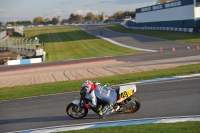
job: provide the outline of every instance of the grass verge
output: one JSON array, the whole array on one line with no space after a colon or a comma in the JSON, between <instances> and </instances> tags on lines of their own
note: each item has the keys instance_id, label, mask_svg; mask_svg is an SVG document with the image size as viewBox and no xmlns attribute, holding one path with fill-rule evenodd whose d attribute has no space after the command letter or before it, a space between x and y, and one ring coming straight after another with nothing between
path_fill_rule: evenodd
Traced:
<instances>
[{"instance_id":1,"label":"grass verge","mask_svg":"<svg viewBox=\"0 0 200 133\"><path fill-rule=\"evenodd\" d=\"M115 31L125 33L127 33L140 34L153 37L160 38L164 39L169 40L180 42L192 43L199 44L200 44L200 33L194 32L196 33L189 33L179 32L165 31L161 31L145 30L135 30L126 28L120 25L108 25L104 26L105 28Z\"/></svg>"},{"instance_id":2,"label":"grass verge","mask_svg":"<svg viewBox=\"0 0 200 133\"><path fill-rule=\"evenodd\" d=\"M42 95L60 93L65 92L76 91L80 90L80 87L82 83L85 79L81 79L83 80L76 80L60 82L56 82L43 84L38 84L25 86L9 87L1 88L0 91L0 101L5 100L9 100L19 98ZM183 66L167 69L152 71L136 73L121 75L107 77L103 77L91 79L90 80L94 81L98 81L102 83L108 83L112 85L125 83L134 82L141 80L151 79L160 77L168 77L178 75L192 74L196 73L200 73L200 64L194 64L196 65L191 65Z\"/></svg>"},{"instance_id":3,"label":"grass verge","mask_svg":"<svg viewBox=\"0 0 200 133\"><path fill-rule=\"evenodd\" d=\"M153 124L135 125L123 126L107 127L101 128L89 129L69 131L61 132L64 133L92 133L96 132L101 133L109 133L107 132L116 133L136 133L199 133L200 129L200 122L181 122L177 123L173 123L163 124L164 123L158 124Z\"/></svg>"}]
</instances>

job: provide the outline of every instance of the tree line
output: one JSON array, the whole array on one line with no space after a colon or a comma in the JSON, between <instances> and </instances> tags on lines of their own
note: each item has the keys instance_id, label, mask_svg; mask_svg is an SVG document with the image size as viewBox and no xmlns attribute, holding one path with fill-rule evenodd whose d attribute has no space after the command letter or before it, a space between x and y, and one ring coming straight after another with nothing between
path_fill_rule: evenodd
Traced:
<instances>
[{"instance_id":1,"label":"tree line","mask_svg":"<svg viewBox=\"0 0 200 133\"><path fill-rule=\"evenodd\" d=\"M53 17L52 19L48 18L44 18L40 16L39 16L35 18L34 18L32 22L30 21L22 21L8 22L5 24L11 24L15 26L22 25L40 24L51 24L66 23L70 23L83 22L94 21L92 22L97 21L95 22L99 21L103 21L103 16L101 15L96 15L91 12L88 12L85 16L77 14L71 13L68 19L67 18L63 18L61 21L60 16ZM120 11L116 12L112 15L107 18L117 19L121 19L121 20L125 18L125 16L132 16L130 17L135 18L135 11Z\"/></svg>"},{"instance_id":2,"label":"tree line","mask_svg":"<svg viewBox=\"0 0 200 133\"><path fill-rule=\"evenodd\" d=\"M5 23L7 24L12 24L13 26L26 25L31 25L33 23L31 21L27 20L25 21L13 21ZM0 23L3 24L1 21Z\"/></svg>"}]
</instances>

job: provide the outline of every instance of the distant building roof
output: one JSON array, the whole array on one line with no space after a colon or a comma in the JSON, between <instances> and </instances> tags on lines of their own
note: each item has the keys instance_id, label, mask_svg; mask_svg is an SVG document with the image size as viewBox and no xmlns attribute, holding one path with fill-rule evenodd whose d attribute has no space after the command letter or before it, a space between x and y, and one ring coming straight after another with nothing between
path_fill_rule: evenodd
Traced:
<instances>
[{"instance_id":1,"label":"distant building roof","mask_svg":"<svg viewBox=\"0 0 200 133\"><path fill-rule=\"evenodd\" d=\"M12 24L7 24L6 27L6 29L13 29L13 28Z\"/></svg>"}]
</instances>

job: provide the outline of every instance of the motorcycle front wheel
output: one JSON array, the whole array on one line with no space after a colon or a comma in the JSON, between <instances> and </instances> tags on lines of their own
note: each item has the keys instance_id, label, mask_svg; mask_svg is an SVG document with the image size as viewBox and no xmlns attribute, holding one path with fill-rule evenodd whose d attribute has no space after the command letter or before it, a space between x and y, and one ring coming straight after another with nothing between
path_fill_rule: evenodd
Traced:
<instances>
[{"instance_id":1,"label":"motorcycle front wheel","mask_svg":"<svg viewBox=\"0 0 200 133\"><path fill-rule=\"evenodd\" d=\"M75 119L79 119L85 117L88 113L88 109L83 107L81 107L75 104L71 103L66 107L66 113L71 117Z\"/></svg>"}]
</instances>

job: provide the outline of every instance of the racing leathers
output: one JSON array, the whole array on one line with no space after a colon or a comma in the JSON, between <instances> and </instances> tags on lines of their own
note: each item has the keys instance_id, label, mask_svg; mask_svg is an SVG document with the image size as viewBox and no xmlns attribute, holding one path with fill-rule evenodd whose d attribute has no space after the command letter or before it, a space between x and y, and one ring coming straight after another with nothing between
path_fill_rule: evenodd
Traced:
<instances>
[{"instance_id":1,"label":"racing leathers","mask_svg":"<svg viewBox=\"0 0 200 133\"><path fill-rule=\"evenodd\" d=\"M113 90L111 86L107 85L103 85L99 83L94 83L95 88L93 88L90 92L86 94L86 98L90 101L89 102L90 107L96 107L97 105L97 100L103 101L103 102L107 104L99 111L99 116L103 118L109 115L112 111L113 106L117 99L117 94L115 90L114 89Z\"/></svg>"}]
</instances>

